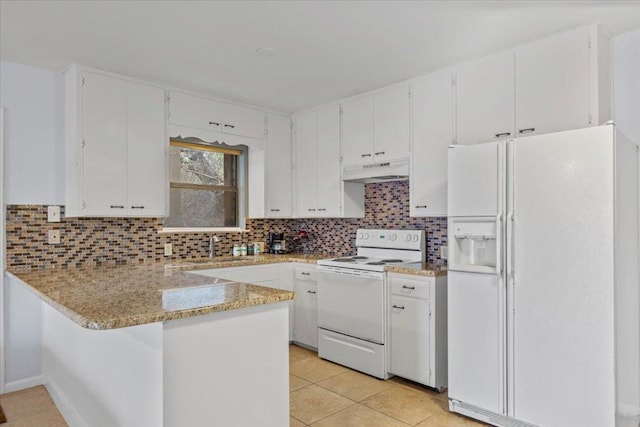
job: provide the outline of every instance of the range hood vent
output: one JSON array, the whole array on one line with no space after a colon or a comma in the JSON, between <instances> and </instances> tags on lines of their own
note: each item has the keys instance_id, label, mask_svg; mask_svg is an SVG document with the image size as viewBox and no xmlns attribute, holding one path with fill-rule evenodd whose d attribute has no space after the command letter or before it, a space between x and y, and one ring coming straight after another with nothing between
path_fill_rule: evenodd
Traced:
<instances>
[{"instance_id":1,"label":"range hood vent","mask_svg":"<svg viewBox=\"0 0 640 427\"><path fill-rule=\"evenodd\" d=\"M386 162L376 163L372 163L361 165L355 165L343 166L342 175L342 180L350 182L370 183L381 182L405 180L409 179L409 159L400 159Z\"/></svg>"}]
</instances>

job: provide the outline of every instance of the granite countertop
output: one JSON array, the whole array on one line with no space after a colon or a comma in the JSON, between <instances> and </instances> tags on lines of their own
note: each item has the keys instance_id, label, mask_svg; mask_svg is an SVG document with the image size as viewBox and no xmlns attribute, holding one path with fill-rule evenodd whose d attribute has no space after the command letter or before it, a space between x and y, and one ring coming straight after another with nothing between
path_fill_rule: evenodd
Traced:
<instances>
[{"instance_id":1,"label":"granite countertop","mask_svg":"<svg viewBox=\"0 0 640 427\"><path fill-rule=\"evenodd\" d=\"M21 271L15 270L7 272L24 284L26 288L82 327L95 330L120 328L170 320L290 300L294 298L294 292L246 283L241 283L189 273L196 270L248 266L287 262L313 263L331 256L318 254L289 254L277 255L263 254L258 256L233 257L229 256L174 261L164 264L144 264L132 266L108 266ZM447 275L446 266L423 263L415 263L409 266L386 266L387 272L435 277Z\"/></svg>"},{"instance_id":2,"label":"granite countertop","mask_svg":"<svg viewBox=\"0 0 640 427\"><path fill-rule=\"evenodd\" d=\"M165 268L163 264L151 265L74 268L33 271L16 271L8 272L25 284L27 289L82 327L97 330L121 328L194 316L290 300L294 298L294 292L245 283L238 283Z\"/></svg>"}]
</instances>

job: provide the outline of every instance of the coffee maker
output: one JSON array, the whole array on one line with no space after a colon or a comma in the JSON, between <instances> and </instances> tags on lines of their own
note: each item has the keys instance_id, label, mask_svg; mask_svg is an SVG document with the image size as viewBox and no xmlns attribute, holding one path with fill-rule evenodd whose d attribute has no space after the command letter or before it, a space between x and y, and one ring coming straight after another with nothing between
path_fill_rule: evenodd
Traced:
<instances>
[{"instance_id":1,"label":"coffee maker","mask_svg":"<svg viewBox=\"0 0 640 427\"><path fill-rule=\"evenodd\" d=\"M268 234L268 238L267 242L268 246L268 252L271 254L282 254L286 253L286 242L284 238L284 233L278 233L270 232Z\"/></svg>"}]
</instances>

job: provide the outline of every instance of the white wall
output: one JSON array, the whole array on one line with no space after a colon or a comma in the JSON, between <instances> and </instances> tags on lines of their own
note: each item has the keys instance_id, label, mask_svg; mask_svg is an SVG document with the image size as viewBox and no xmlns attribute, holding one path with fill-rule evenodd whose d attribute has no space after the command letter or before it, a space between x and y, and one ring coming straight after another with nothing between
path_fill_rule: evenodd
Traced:
<instances>
[{"instance_id":1,"label":"white wall","mask_svg":"<svg viewBox=\"0 0 640 427\"><path fill-rule=\"evenodd\" d=\"M4 61L0 61L0 103L5 109L5 169L4 173L5 185L5 204L64 204L64 81L63 74Z\"/></svg>"},{"instance_id":2,"label":"white wall","mask_svg":"<svg viewBox=\"0 0 640 427\"><path fill-rule=\"evenodd\" d=\"M614 37L614 120L618 128L628 137L640 145L640 29Z\"/></svg>"}]
</instances>

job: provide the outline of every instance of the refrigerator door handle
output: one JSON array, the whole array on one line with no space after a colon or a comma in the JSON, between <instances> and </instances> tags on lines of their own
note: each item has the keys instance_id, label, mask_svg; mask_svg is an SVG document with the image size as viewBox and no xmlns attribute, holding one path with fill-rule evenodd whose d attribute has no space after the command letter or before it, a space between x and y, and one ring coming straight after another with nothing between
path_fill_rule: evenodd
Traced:
<instances>
[{"instance_id":1,"label":"refrigerator door handle","mask_svg":"<svg viewBox=\"0 0 640 427\"><path fill-rule=\"evenodd\" d=\"M512 285L513 283L514 266L513 247L513 242L514 230L513 226L514 220L514 215L512 211L507 214L507 242L506 258L507 266L506 264L508 285Z\"/></svg>"},{"instance_id":2,"label":"refrigerator door handle","mask_svg":"<svg viewBox=\"0 0 640 427\"><path fill-rule=\"evenodd\" d=\"M496 216L496 272L501 276L503 272L502 259L502 243L503 235L502 237L503 223L503 214L501 213Z\"/></svg>"}]
</instances>

